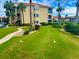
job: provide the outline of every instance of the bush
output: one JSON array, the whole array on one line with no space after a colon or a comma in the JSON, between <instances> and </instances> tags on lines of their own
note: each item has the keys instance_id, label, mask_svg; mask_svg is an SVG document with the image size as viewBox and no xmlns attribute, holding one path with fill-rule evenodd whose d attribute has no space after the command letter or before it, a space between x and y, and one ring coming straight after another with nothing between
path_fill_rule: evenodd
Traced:
<instances>
[{"instance_id":1,"label":"bush","mask_svg":"<svg viewBox=\"0 0 79 59\"><path fill-rule=\"evenodd\" d=\"M48 23L44 22L39 23L43 26L48 26Z\"/></svg>"},{"instance_id":2,"label":"bush","mask_svg":"<svg viewBox=\"0 0 79 59\"><path fill-rule=\"evenodd\" d=\"M25 26L22 28L24 31L24 35L25 35L29 34L30 30L30 27L29 26Z\"/></svg>"},{"instance_id":3,"label":"bush","mask_svg":"<svg viewBox=\"0 0 79 59\"><path fill-rule=\"evenodd\" d=\"M30 23L26 23L28 24L21 24L21 26L30 26Z\"/></svg>"},{"instance_id":4,"label":"bush","mask_svg":"<svg viewBox=\"0 0 79 59\"><path fill-rule=\"evenodd\" d=\"M29 30L27 31L26 32L25 30L24 35L29 34Z\"/></svg>"},{"instance_id":5,"label":"bush","mask_svg":"<svg viewBox=\"0 0 79 59\"><path fill-rule=\"evenodd\" d=\"M79 35L79 24L73 22L70 22L66 23L66 24L64 28L66 31L72 33L76 35Z\"/></svg>"},{"instance_id":6,"label":"bush","mask_svg":"<svg viewBox=\"0 0 79 59\"><path fill-rule=\"evenodd\" d=\"M48 20L48 25L52 25L52 20Z\"/></svg>"},{"instance_id":7,"label":"bush","mask_svg":"<svg viewBox=\"0 0 79 59\"><path fill-rule=\"evenodd\" d=\"M48 22L48 25L52 25L54 23L52 22Z\"/></svg>"},{"instance_id":8,"label":"bush","mask_svg":"<svg viewBox=\"0 0 79 59\"><path fill-rule=\"evenodd\" d=\"M15 25L11 24L8 24L8 26L12 26L11 27Z\"/></svg>"},{"instance_id":9,"label":"bush","mask_svg":"<svg viewBox=\"0 0 79 59\"><path fill-rule=\"evenodd\" d=\"M40 25L39 27L39 25L35 25L35 30L39 30Z\"/></svg>"},{"instance_id":10,"label":"bush","mask_svg":"<svg viewBox=\"0 0 79 59\"><path fill-rule=\"evenodd\" d=\"M16 25L21 26L21 20L17 20L16 23Z\"/></svg>"},{"instance_id":11,"label":"bush","mask_svg":"<svg viewBox=\"0 0 79 59\"><path fill-rule=\"evenodd\" d=\"M61 28L62 26L58 24L58 21L54 20L52 25L53 25L54 28Z\"/></svg>"}]
</instances>

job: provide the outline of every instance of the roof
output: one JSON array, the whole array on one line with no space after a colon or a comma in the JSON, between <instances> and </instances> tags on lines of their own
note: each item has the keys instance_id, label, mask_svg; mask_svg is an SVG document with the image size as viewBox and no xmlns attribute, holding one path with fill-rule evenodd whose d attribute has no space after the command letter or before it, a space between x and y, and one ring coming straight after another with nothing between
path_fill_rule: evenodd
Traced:
<instances>
[{"instance_id":1,"label":"roof","mask_svg":"<svg viewBox=\"0 0 79 59\"><path fill-rule=\"evenodd\" d=\"M71 18L75 19L77 17L72 16L66 17L62 17L62 16L60 17L64 19L67 18L69 18L67 19ZM57 19L59 17L57 16L53 16L54 19Z\"/></svg>"},{"instance_id":2,"label":"roof","mask_svg":"<svg viewBox=\"0 0 79 59\"><path fill-rule=\"evenodd\" d=\"M46 8L53 8L53 7L41 4L36 3L32 3L32 6L38 5L38 6ZM25 3L26 6L30 6L30 4L29 3ZM20 3L15 3L18 4Z\"/></svg>"},{"instance_id":3,"label":"roof","mask_svg":"<svg viewBox=\"0 0 79 59\"><path fill-rule=\"evenodd\" d=\"M0 18L8 18L5 16L0 16Z\"/></svg>"},{"instance_id":4,"label":"roof","mask_svg":"<svg viewBox=\"0 0 79 59\"><path fill-rule=\"evenodd\" d=\"M55 17L55 19L59 17L57 16L53 16L54 19Z\"/></svg>"}]
</instances>

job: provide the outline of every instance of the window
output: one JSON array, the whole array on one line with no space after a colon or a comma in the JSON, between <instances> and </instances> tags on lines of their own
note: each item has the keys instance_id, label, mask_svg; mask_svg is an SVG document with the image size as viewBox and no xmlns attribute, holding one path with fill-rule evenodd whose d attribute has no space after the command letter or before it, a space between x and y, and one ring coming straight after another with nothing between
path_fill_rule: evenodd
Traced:
<instances>
[{"instance_id":1,"label":"window","mask_svg":"<svg viewBox=\"0 0 79 59\"><path fill-rule=\"evenodd\" d=\"M38 10L39 8L38 4L37 6L36 4L34 7L34 10Z\"/></svg>"},{"instance_id":2,"label":"window","mask_svg":"<svg viewBox=\"0 0 79 59\"><path fill-rule=\"evenodd\" d=\"M52 13L52 8L48 8L48 13Z\"/></svg>"},{"instance_id":3,"label":"window","mask_svg":"<svg viewBox=\"0 0 79 59\"><path fill-rule=\"evenodd\" d=\"M39 17L39 14L34 14L34 17Z\"/></svg>"},{"instance_id":4,"label":"window","mask_svg":"<svg viewBox=\"0 0 79 59\"><path fill-rule=\"evenodd\" d=\"M48 19L52 19L52 15L48 15Z\"/></svg>"}]
</instances>

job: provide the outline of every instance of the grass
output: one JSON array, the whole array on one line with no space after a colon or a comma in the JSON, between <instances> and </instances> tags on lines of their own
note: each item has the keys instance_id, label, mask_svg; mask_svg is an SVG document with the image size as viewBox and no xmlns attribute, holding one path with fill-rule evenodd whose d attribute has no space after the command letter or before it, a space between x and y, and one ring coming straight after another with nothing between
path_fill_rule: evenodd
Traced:
<instances>
[{"instance_id":1,"label":"grass","mask_svg":"<svg viewBox=\"0 0 79 59\"><path fill-rule=\"evenodd\" d=\"M31 28L29 26L25 26L21 28L25 31L27 31Z\"/></svg>"},{"instance_id":2,"label":"grass","mask_svg":"<svg viewBox=\"0 0 79 59\"><path fill-rule=\"evenodd\" d=\"M44 27L40 27L42 28L37 32L29 35L25 35L20 37L15 37L13 38L9 41L0 46L0 59L79 59L79 39L69 34L67 34L57 30L57 29L52 28L48 26Z\"/></svg>"},{"instance_id":3,"label":"grass","mask_svg":"<svg viewBox=\"0 0 79 59\"><path fill-rule=\"evenodd\" d=\"M0 38L2 38L8 34L9 34L17 30L17 28L0 28Z\"/></svg>"}]
</instances>

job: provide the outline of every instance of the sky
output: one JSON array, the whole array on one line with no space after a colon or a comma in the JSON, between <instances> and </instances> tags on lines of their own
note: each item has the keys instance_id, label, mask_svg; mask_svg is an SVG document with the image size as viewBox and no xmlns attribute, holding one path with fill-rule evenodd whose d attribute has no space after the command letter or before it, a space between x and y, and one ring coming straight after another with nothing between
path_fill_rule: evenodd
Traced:
<instances>
[{"instance_id":1,"label":"sky","mask_svg":"<svg viewBox=\"0 0 79 59\"><path fill-rule=\"evenodd\" d=\"M64 16L67 14L69 15L67 16L75 16L76 12L76 5L75 7L76 3L76 0L61 0L61 2L60 2L62 7L66 9L62 12L61 12L63 17ZM57 9L57 2L58 4L57 0L31 0L34 2L42 4L47 5L54 7L53 11L53 15L56 16L57 16L56 7ZM5 10L3 6L5 2L5 1L9 1L11 0L4 0L0 0L0 16L5 16ZM29 2L29 0L13 0L10 1L16 2Z\"/></svg>"}]
</instances>

